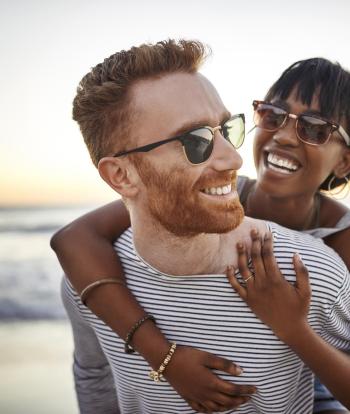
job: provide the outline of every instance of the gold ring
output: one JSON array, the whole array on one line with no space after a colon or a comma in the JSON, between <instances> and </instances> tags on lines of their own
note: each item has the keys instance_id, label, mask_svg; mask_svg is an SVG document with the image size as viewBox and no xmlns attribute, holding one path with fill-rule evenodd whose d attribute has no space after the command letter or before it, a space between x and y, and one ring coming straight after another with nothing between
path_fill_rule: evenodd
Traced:
<instances>
[{"instance_id":1,"label":"gold ring","mask_svg":"<svg viewBox=\"0 0 350 414\"><path fill-rule=\"evenodd\" d=\"M244 282L247 282L249 279L254 278L254 275L249 276L247 279L244 279Z\"/></svg>"}]
</instances>

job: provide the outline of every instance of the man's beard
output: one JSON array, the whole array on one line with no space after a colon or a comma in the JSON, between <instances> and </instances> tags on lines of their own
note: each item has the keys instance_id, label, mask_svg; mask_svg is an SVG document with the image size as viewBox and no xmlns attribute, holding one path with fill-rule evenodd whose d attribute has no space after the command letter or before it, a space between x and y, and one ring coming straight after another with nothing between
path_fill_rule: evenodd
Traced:
<instances>
[{"instance_id":1,"label":"man's beard","mask_svg":"<svg viewBox=\"0 0 350 414\"><path fill-rule=\"evenodd\" d=\"M212 173L201 176L191 188L186 181L186 170L178 169L167 172L159 171L155 168L145 159L136 159L135 165L142 180L147 190L147 206L151 216L167 230L177 236L184 237L191 237L203 233L226 233L236 228L243 220L244 212L238 198L215 204L209 202L199 193L200 189L212 187L211 183L223 183L232 183L232 191L236 189L236 173L227 171Z\"/></svg>"}]
</instances>

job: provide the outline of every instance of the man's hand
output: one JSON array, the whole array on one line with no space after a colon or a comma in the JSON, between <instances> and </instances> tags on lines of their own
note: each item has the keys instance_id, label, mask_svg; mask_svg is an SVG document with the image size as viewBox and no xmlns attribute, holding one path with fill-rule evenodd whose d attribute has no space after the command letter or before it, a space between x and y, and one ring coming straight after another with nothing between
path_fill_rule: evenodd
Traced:
<instances>
[{"instance_id":1,"label":"man's hand","mask_svg":"<svg viewBox=\"0 0 350 414\"><path fill-rule=\"evenodd\" d=\"M228 268L227 273L228 279L231 285L252 310L265 324L269 326L280 339L287 343L294 335L299 334L309 329L307 318L311 295L311 290L308 277L308 272L297 253L293 258L294 267L296 274L296 281L295 285L286 281L279 268L273 253L272 233L266 233L263 243L258 232L253 230L251 234L252 241L251 256L253 269L252 273L248 267L248 259L245 246L241 243L237 244L238 258L238 268L245 282L242 286L236 278L232 267Z\"/></svg>"},{"instance_id":2,"label":"man's hand","mask_svg":"<svg viewBox=\"0 0 350 414\"><path fill-rule=\"evenodd\" d=\"M251 395L256 391L256 387L249 385L236 385L222 379L212 372L213 369L225 372L232 375L239 375L243 372L239 367L226 359L214 355L210 353L193 348L179 345L164 373L167 380L195 411L202 413L218 412L236 408L249 400Z\"/></svg>"}]
</instances>

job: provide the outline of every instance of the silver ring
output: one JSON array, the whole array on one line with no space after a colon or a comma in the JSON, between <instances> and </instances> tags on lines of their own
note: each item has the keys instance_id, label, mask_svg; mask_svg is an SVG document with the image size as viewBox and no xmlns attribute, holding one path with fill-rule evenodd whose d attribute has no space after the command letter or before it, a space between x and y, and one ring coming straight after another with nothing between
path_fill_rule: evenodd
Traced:
<instances>
[{"instance_id":1,"label":"silver ring","mask_svg":"<svg viewBox=\"0 0 350 414\"><path fill-rule=\"evenodd\" d=\"M246 282L250 279L255 277L254 276L254 275L249 276L247 279L243 279L245 283Z\"/></svg>"}]
</instances>

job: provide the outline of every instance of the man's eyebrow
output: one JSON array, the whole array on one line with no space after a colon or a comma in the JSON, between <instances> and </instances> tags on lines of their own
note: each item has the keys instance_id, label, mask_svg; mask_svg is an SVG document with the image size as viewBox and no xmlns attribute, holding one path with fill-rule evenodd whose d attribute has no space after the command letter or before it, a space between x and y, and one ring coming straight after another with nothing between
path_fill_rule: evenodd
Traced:
<instances>
[{"instance_id":1,"label":"man's eyebrow","mask_svg":"<svg viewBox=\"0 0 350 414\"><path fill-rule=\"evenodd\" d=\"M181 127L177 128L171 135L170 137L174 137L190 131L199 128L207 126L214 127L219 126L217 125L211 125L211 123L207 121L209 119L201 120L189 122L184 123ZM227 111L222 115L220 125L227 121L231 117L231 113Z\"/></svg>"}]
</instances>

